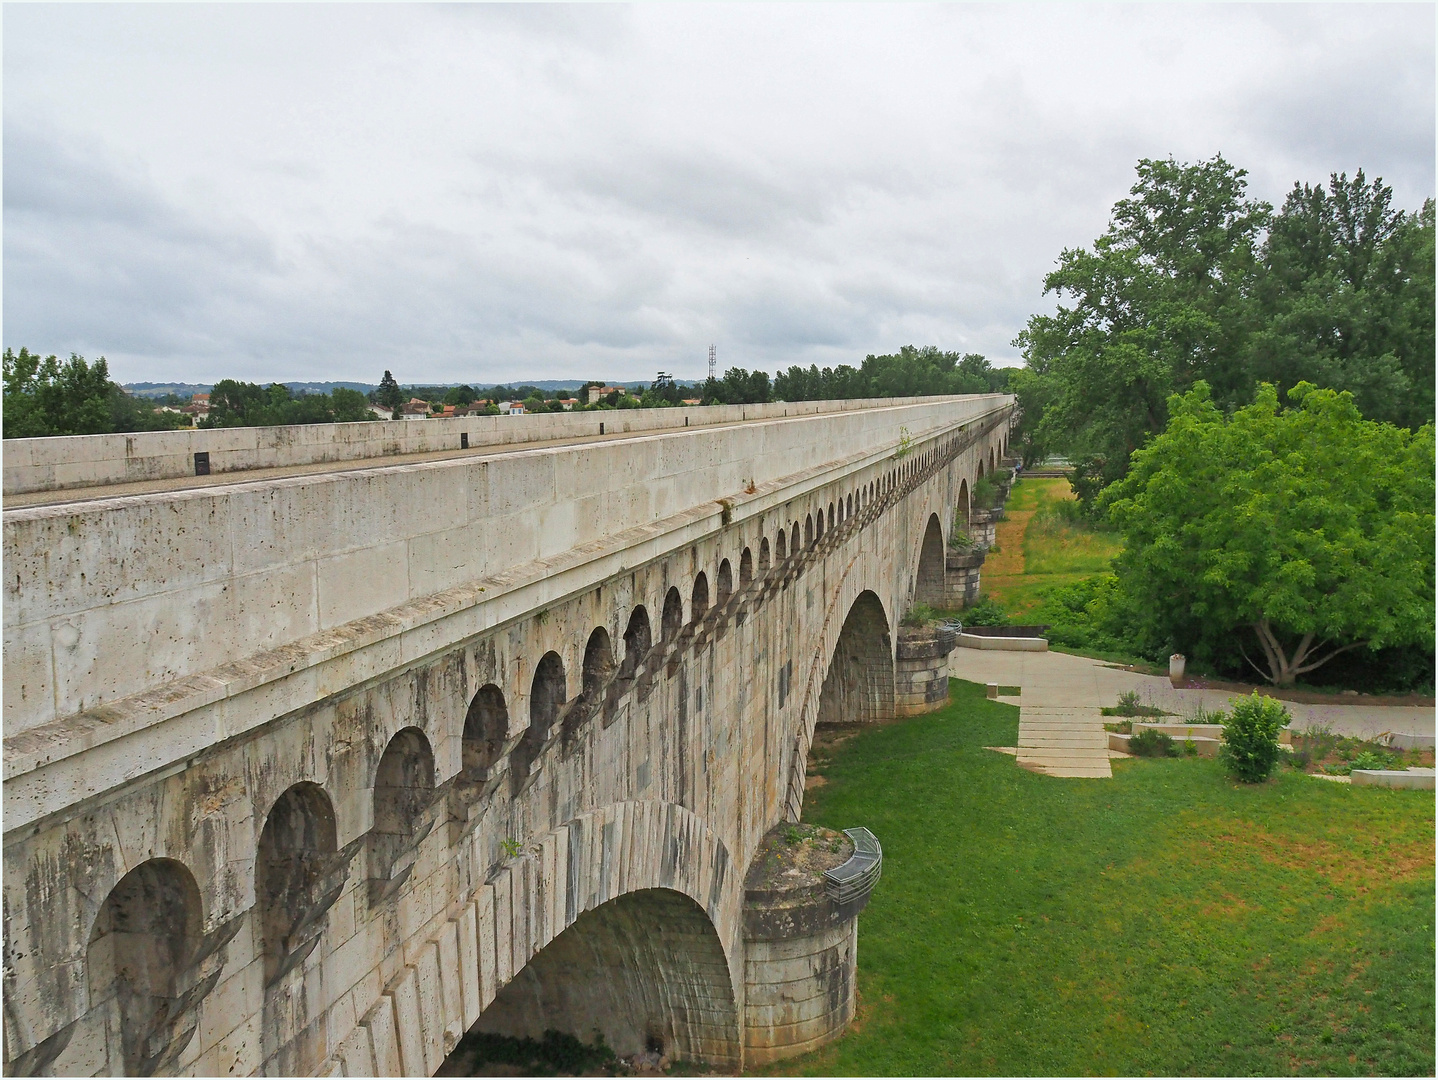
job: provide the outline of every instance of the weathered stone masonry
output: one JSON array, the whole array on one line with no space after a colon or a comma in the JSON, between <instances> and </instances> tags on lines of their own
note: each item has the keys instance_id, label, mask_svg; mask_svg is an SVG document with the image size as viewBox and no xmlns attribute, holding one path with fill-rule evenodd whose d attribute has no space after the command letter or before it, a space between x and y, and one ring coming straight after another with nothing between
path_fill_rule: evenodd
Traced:
<instances>
[{"instance_id":1,"label":"weathered stone masonry","mask_svg":"<svg viewBox=\"0 0 1438 1080\"><path fill-rule=\"evenodd\" d=\"M144 588L193 572L183 558L216 558L211 521L241 514L243 500L292 508L301 488L174 494L6 514L5 1065L7 1074L432 1074L469 1026L517 1031L537 1015L586 1035L597 1024L621 1053L657 1043L671 1054L739 1068L748 1036L743 875L756 844L774 822L800 814L806 753L815 722L894 716L897 620L936 573L923 550L935 521L941 535L978 468L1005 450L1009 399L964 399L767 423L812 425L801 432L755 428L660 437L597 463L650 485L644 463L694 490L651 496L639 515L593 526L603 499L577 514L564 478L581 451L528 451L509 460L392 468L345 484L374 496L424 493L435 469L490 470L489 500L448 538L408 540L405 596L378 579L394 570L401 520L378 529L338 490L332 508L273 535L242 524L237 535L312 561L311 582L343 563L342 586L284 610L282 586L305 575L282 567L269 583L222 576L165 595L225 617L231 647L198 622L191 640L153 642L179 624ZM537 472L530 456L549 456L545 483L506 525L496 495ZM351 552L327 555L328 535L349 529ZM901 426L910 432L909 454L895 458ZM136 553L174 540L157 561ZM73 602L93 582L93 606ZM96 632L138 639L95 643Z\"/></svg>"}]
</instances>

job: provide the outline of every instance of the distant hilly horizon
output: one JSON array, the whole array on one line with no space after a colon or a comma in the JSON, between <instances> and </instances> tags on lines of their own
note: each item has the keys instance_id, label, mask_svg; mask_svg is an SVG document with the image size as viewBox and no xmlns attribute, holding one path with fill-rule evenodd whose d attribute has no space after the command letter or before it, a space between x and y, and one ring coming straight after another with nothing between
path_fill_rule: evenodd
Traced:
<instances>
[{"instance_id":1,"label":"distant hilly horizon","mask_svg":"<svg viewBox=\"0 0 1438 1080\"><path fill-rule=\"evenodd\" d=\"M568 380L517 380L506 383L447 382L430 382L401 383L401 389L446 389L459 386L470 386L480 390L496 386L530 386L547 391L574 390L584 385L585 380L572 379ZM214 384L140 381L122 384L122 388L134 396L145 397L160 397L172 393L182 396L211 392ZM331 393L336 387L354 390L367 394L377 388L377 384L343 381L315 382L286 381L281 383L293 392L316 393ZM617 385L648 385L648 380L621 380ZM675 380L681 385L698 385L698 381Z\"/></svg>"}]
</instances>

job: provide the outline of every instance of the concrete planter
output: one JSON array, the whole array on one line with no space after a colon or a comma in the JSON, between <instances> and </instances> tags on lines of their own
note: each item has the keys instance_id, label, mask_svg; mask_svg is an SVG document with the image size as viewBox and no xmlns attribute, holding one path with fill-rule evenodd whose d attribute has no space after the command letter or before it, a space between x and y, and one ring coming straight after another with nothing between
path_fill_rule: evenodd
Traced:
<instances>
[{"instance_id":1,"label":"concrete planter","mask_svg":"<svg viewBox=\"0 0 1438 1080\"><path fill-rule=\"evenodd\" d=\"M956 643L956 632L946 627L901 627L896 645L895 680L895 716L913 716L935 711L947 704L949 696L948 677L948 657Z\"/></svg>"},{"instance_id":2,"label":"concrete planter","mask_svg":"<svg viewBox=\"0 0 1438 1080\"><path fill-rule=\"evenodd\" d=\"M1184 683L1186 664L1186 659L1184 655L1175 653L1170 657L1169 668L1169 676L1171 684L1176 688L1182 687Z\"/></svg>"}]
</instances>

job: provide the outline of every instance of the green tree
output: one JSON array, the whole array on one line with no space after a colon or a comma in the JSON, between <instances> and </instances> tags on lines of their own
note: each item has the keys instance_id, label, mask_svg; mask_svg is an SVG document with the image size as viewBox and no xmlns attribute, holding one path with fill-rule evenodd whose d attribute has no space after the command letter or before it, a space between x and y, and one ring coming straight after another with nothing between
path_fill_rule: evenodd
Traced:
<instances>
[{"instance_id":1,"label":"green tree","mask_svg":"<svg viewBox=\"0 0 1438 1080\"><path fill-rule=\"evenodd\" d=\"M1204 379L1220 402L1230 406L1245 398L1252 386L1240 360L1254 316L1253 292L1259 240L1272 208L1247 197L1245 172L1217 156L1192 166L1171 160L1140 160L1130 197L1116 203L1107 232L1089 249L1065 250L1043 287L1061 298L1055 315L1034 315L1016 340L1031 370L1050 383L1044 393L1048 403L1036 432L1037 440L1064 450L1079 467L1079 493L1089 501L1098 490L1125 474L1131 453L1165 428L1167 397Z\"/></svg>"},{"instance_id":2,"label":"green tree","mask_svg":"<svg viewBox=\"0 0 1438 1080\"><path fill-rule=\"evenodd\" d=\"M399 408L404 402L405 398L397 382L389 370L385 370L373 399L376 404L393 409Z\"/></svg>"},{"instance_id":3,"label":"green tree","mask_svg":"<svg viewBox=\"0 0 1438 1080\"><path fill-rule=\"evenodd\" d=\"M92 365L76 353L62 363L53 355L43 358L23 346L18 353L6 348L3 358L4 408L4 434L5 438L90 434L167 429L188 422L174 413L156 413L154 403L135 399L109 379L107 359L100 357Z\"/></svg>"},{"instance_id":4,"label":"green tree","mask_svg":"<svg viewBox=\"0 0 1438 1080\"><path fill-rule=\"evenodd\" d=\"M479 398L479 394L470 386L466 385L448 389L443 396L442 403L446 405L452 405L458 407L467 406Z\"/></svg>"},{"instance_id":5,"label":"green tree","mask_svg":"<svg viewBox=\"0 0 1438 1080\"><path fill-rule=\"evenodd\" d=\"M1251 341L1249 365L1254 378L1275 383L1281 392L1300 381L1352 392L1364 416L1416 427L1434 416L1434 210L1431 198L1416 215L1392 207L1392 191L1379 180L1368 183L1361 169L1353 179L1334 173L1327 188L1297 183L1272 223L1263 253L1264 270L1257 290L1263 318Z\"/></svg>"},{"instance_id":6,"label":"green tree","mask_svg":"<svg viewBox=\"0 0 1438 1080\"><path fill-rule=\"evenodd\" d=\"M1301 383L1288 393L1295 406L1281 410L1274 387L1261 383L1255 402L1226 417L1201 381L1187 394L1170 397L1168 426L1149 446L1134 452L1131 471L1099 500L1124 534L1126 547L1114 564L1119 583L1150 638L1200 658L1221 656L1236 643L1246 660L1270 682L1285 686L1345 651L1411 644L1432 648L1434 579L1434 425L1414 431L1362 418L1351 395Z\"/></svg>"}]
</instances>

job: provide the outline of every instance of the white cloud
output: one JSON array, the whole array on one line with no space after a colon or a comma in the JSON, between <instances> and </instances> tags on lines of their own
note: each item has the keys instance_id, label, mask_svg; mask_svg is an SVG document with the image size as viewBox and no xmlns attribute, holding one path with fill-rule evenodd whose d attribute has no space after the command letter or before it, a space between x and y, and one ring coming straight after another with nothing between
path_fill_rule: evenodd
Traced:
<instances>
[{"instance_id":1,"label":"white cloud","mask_svg":"<svg viewBox=\"0 0 1438 1080\"><path fill-rule=\"evenodd\" d=\"M388 366L404 381L647 376L659 367L697 376L714 341L726 367L848 362L910 342L981 351L1002 361L1028 314L1047 305L1040 282L1062 248L1091 242L1143 156L1225 157L1250 169L1255 192L1277 203L1291 183L1361 166L1391 183L1402 205L1415 206L1434 189L1434 9L1430 6L648 6L10 6L5 22L5 345L107 356L121 379L374 379Z\"/></svg>"}]
</instances>

